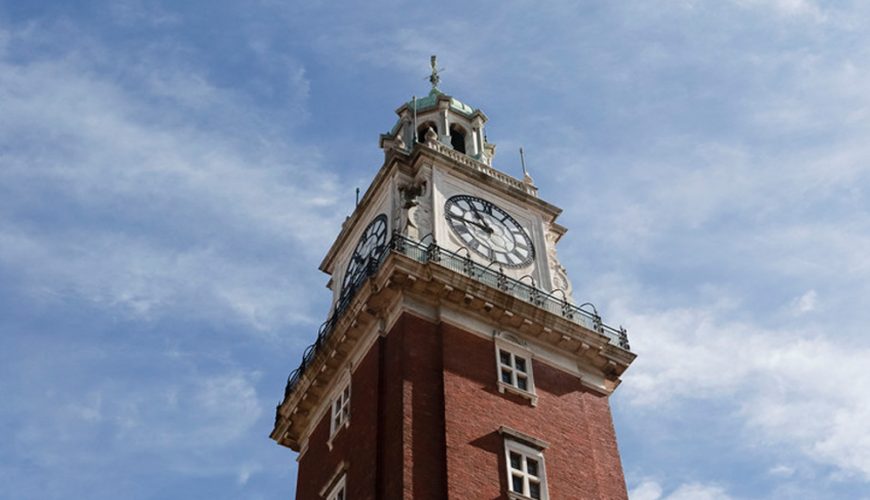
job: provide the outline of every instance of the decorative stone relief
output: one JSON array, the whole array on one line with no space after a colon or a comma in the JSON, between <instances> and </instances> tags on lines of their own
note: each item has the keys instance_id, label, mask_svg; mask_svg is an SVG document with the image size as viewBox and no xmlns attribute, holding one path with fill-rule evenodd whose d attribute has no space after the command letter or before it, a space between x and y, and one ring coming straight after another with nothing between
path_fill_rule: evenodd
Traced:
<instances>
[{"instance_id":1,"label":"decorative stone relief","mask_svg":"<svg viewBox=\"0 0 870 500\"><path fill-rule=\"evenodd\" d=\"M515 344L523 347L528 348L528 344L526 341L515 335L510 333L498 330L494 330L493 334L495 338L499 338L511 342Z\"/></svg>"},{"instance_id":2,"label":"decorative stone relief","mask_svg":"<svg viewBox=\"0 0 870 500\"><path fill-rule=\"evenodd\" d=\"M436 131L430 126L425 134L425 142L427 146L434 148L438 141L438 135Z\"/></svg>"},{"instance_id":3,"label":"decorative stone relief","mask_svg":"<svg viewBox=\"0 0 870 500\"><path fill-rule=\"evenodd\" d=\"M391 196L391 211L392 209L391 218L392 223L391 226L392 233L402 233L405 226L404 218L405 216L403 208L403 202L401 190L401 184L396 187L395 181L391 189L396 189L398 194L394 196Z\"/></svg>"},{"instance_id":4,"label":"decorative stone relief","mask_svg":"<svg viewBox=\"0 0 870 500\"><path fill-rule=\"evenodd\" d=\"M395 148L403 152L407 149L404 137L404 128L400 128L400 130L396 133L395 144Z\"/></svg>"},{"instance_id":5,"label":"decorative stone relief","mask_svg":"<svg viewBox=\"0 0 870 500\"><path fill-rule=\"evenodd\" d=\"M423 180L419 182L398 186L400 216L396 219L400 222L398 226L402 235L412 239L419 240L432 232L432 225L431 202L431 190L427 181Z\"/></svg>"},{"instance_id":6,"label":"decorative stone relief","mask_svg":"<svg viewBox=\"0 0 870 500\"><path fill-rule=\"evenodd\" d=\"M553 290L560 289L564 291L568 299L572 301L572 286L568 278L566 269L561 264L558 259L556 245L559 235L547 226L546 231L547 250L548 264L552 279Z\"/></svg>"}]
</instances>

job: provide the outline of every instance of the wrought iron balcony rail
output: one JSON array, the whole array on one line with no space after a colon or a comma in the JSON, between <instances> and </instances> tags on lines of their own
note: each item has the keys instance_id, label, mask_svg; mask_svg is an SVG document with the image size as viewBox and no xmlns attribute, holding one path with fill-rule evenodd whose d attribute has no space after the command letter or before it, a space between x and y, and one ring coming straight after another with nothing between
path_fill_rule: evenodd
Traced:
<instances>
[{"instance_id":1,"label":"wrought iron balcony rail","mask_svg":"<svg viewBox=\"0 0 870 500\"><path fill-rule=\"evenodd\" d=\"M469 257L442 248L433 243L427 245L400 235L394 235L388 244L379 249L356 280L346 287L329 318L320 326L315 342L304 351L301 363L289 376L285 390L285 398L292 392L301 377L331 333L340 318L360 287L368 278L376 273L391 252L396 252L419 262L425 263L432 262L447 268L464 274L484 284L491 286L606 336L612 344L626 350L631 350L625 328L615 329L604 324L594 307L589 303L578 306L570 303L562 290L546 292L520 280L508 277L501 270L479 264ZM592 310L585 310L588 305Z\"/></svg>"}]
</instances>

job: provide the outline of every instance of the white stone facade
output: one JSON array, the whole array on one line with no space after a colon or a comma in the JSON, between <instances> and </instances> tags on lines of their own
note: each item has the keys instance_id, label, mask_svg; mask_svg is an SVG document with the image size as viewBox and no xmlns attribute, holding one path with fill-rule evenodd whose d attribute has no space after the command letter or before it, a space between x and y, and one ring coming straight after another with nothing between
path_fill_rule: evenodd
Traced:
<instances>
[{"instance_id":1,"label":"white stone facade","mask_svg":"<svg viewBox=\"0 0 870 500\"><path fill-rule=\"evenodd\" d=\"M444 94L434 93L429 96L429 107L418 111L416 125L421 130L429 123L433 128L427 137L415 137L412 105L405 104L397 110L399 121L390 133L380 136L386 160L356 210L346 222L341 233L321 265L321 269L332 276L330 283L336 302L341 296L341 283L360 236L370 221L380 214L387 214L389 234L396 233L426 244L435 243L442 248L468 256L479 264L502 270L509 277L531 284L546 292L554 292L570 300L571 286L564 268L558 261L555 245L566 230L554 221L561 210L539 199L530 179L518 180L490 166L495 147L484 141L485 115ZM534 260L526 266L516 268L494 265L484 257L467 249L448 224L444 208L447 200L454 195L469 195L486 200L505 211L523 227L534 247ZM457 152L451 145L451 129L466 134L465 153Z\"/></svg>"}]
</instances>

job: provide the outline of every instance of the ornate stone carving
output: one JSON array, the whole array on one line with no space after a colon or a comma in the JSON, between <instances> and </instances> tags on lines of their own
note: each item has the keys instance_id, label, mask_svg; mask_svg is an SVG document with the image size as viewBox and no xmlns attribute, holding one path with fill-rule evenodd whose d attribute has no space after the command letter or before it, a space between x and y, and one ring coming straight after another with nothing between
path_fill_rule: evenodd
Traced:
<instances>
[{"instance_id":1,"label":"ornate stone carving","mask_svg":"<svg viewBox=\"0 0 870 500\"><path fill-rule=\"evenodd\" d=\"M406 144L404 138L404 126L396 133L395 142L395 148L405 152L406 148Z\"/></svg>"},{"instance_id":2,"label":"ornate stone carving","mask_svg":"<svg viewBox=\"0 0 870 500\"><path fill-rule=\"evenodd\" d=\"M425 134L425 141L426 145L430 147L434 147L438 142L438 135L436 131L430 126Z\"/></svg>"},{"instance_id":3,"label":"ornate stone carving","mask_svg":"<svg viewBox=\"0 0 870 500\"><path fill-rule=\"evenodd\" d=\"M547 250L548 264L552 280L553 290L560 289L564 291L567 299L572 300L572 286L568 278L566 269L560 264L557 254L556 245L559 235L548 226L546 232Z\"/></svg>"},{"instance_id":4,"label":"ornate stone carving","mask_svg":"<svg viewBox=\"0 0 870 500\"><path fill-rule=\"evenodd\" d=\"M399 233L403 234L403 230L405 226L404 219L405 214L402 205L402 189L401 185L395 186L398 194L396 196L392 196L392 201L391 205L392 215L391 219L392 223L392 233Z\"/></svg>"},{"instance_id":5,"label":"ornate stone carving","mask_svg":"<svg viewBox=\"0 0 870 500\"><path fill-rule=\"evenodd\" d=\"M509 341L520 346L528 348L528 343L521 338L513 334L503 331L498 330L494 330L494 337Z\"/></svg>"},{"instance_id":6,"label":"ornate stone carving","mask_svg":"<svg viewBox=\"0 0 870 500\"><path fill-rule=\"evenodd\" d=\"M402 235L419 240L432 232L431 202L431 191L426 179L418 182L399 186L399 207L401 214L398 219L400 222L399 229Z\"/></svg>"}]
</instances>

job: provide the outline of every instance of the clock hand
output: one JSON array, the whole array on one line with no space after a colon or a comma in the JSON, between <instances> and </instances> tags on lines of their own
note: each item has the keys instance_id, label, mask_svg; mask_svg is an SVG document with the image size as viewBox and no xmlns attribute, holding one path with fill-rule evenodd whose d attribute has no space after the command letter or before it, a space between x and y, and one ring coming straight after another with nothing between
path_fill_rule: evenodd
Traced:
<instances>
[{"instance_id":1,"label":"clock hand","mask_svg":"<svg viewBox=\"0 0 870 500\"><path fill-rule=\"evenodd\" d=\"M453 219L476 226L487 232L491 232L491 229L489 227L479 223L472 220L464 219L466 218L456 216L452 214L448 213L447 216Z\"/></svg>"},{"instance_id":2,"label":"clock hand","mask_svg":"<svg viewBox=\"0 0 870 500\"><path fill-rule=\"evenodd\" d=\"M476 218L480 221L483 225L484 230L491 234L493 230L486 221L480 214L476 209L472 203L471 208L471 209Z\"/></svg>"}]
</instances>

